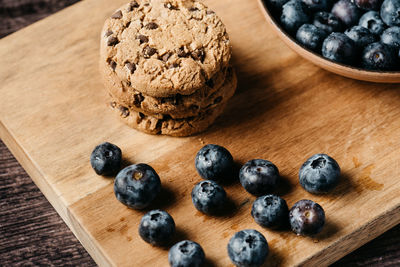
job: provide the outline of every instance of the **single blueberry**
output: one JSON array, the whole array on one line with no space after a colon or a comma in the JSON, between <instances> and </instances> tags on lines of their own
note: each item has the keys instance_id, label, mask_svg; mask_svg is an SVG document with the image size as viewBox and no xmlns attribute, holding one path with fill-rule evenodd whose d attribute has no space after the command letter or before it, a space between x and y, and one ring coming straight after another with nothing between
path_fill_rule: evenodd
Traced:
<instances>
[{"instance_id":1,"label":"single blueberry","mask_svg":"<svg viewBox=\"0 0 400 267\"><path fill-rule=\"evenodd\" d=\"M292 231L293 231L299 235L314 235L322 231L323 227L325 223L325 213L322 207L318 204L310 200L300 200L293 205L289 212L289 220L291 227Z\"/></svg>"},{"instance_id":2,"label":"single blueberry","mask_svg":"<svg viewBox=\"0 0 400 267\"><path fill-rule=\"evenodd\" d=\"M288 214L289 210L285 200L275 195L266 195L261 197L260 197L255 200L252 206L251 214L255 221L261 226L270 228L274 229L283 228L288 225Z\"/></svg>"},{"instance_id":3,"label":"single blueberry","mask_svg":"<svg viewBox=\"0 0 400 267\"><path fill-rule=\"evenodd\" d=\"M376 37L373 33L371 33L368 29L361 26L356 25L346 30L345 33L350 39L352 39L357 47L362 49L369 44L375 42L377 38Z\"/></svg>"},{"instance_id":4,"label":"single blueberry","mask_svg":"<svg viewBox=\"0 0 400 267\"><path fill-rule=\"evenodd\" d=\"M308 12L309 12L307 6L300 0L290 0L290 1L283 5L282 13L280 19L281 23L283 27L287 32L291 34L295 34L298 29L301 25L309 22L310 18Z\"/></svg>"},{"instance_id":5,"label":"single blueberry","mask_svg":"<svg viewBox=\"0 0 400 267\"><path fill-rule=\"evenodd\" d=\"M395 70L398 63L398 51L395 49L385 44L378 42L376 42L369 45L363 50L362 59L362 66L367 69L374 70Z\"/></svg>"},{"instance_id":6,"label":"single blueberry","mask_svg":"<svg viewBox=\"0 0 400 267\"><path fill-rule=\"evenodd\" d=\"M115 145L107 142L105 142L95 147L96 148L92 152L90 158L90 162L92 167L98 175L102 175L107 176L115 175L121 168L122 156L121 149Z\"/></svg>"},{"instance_id":7,"label":"single blueberry","mask_svg":"<svg viewBox=\"0 0 400 267\"><path fill-rule=\"evenodd\" d=\"M340 32L342 28L342 24L340 20L334 15L331 13L322 11L320 12L315 13L313 21L313 25L323 30L328 34L332 33L333 32Z\"/></svg>"},{"instance_id":8,"label":"single blueberry","mask_svg":"<svg viewBox=\"0 0 400 267\"><path fill-rule=\"evenodd\" d=\"M382 33L381 38L381 42L398 50L399 48L400 50L400 27L398 26L394 26L387 29Z\"/></svg>"},{"instance_id":9,"label":"single blueberry","mask_svg":"<svg viewBox=\"0 0 400 267\"><path fill-rule=\"evenodd\" d=\"M330 0L302 0L304 4L306 4L308 8L312 11L328 11L332 6L332 1Z\"/></svg>"},{"instance_id":10,"label":"single blueberry","mask_svg":"<svg viewBox=\"0 0 400 267\"><path fill-rule=\"evenodd\" d=\"M139 235L144 241L153 245L159 246L163 246L168 245L172 238L175 232L175 223L172 217L167 212L160 210L152 210L145 214L142 218L140 222L139 229Z\"/></svg>"},{"instance_id":11,"label":"single blueberry","mask_svg":"<svg viewBox=\"0 0 400 267\"><path fill-rule=\"evenodd\" d=\"M356 47L354 41L344 34L335 32L329 35L324 41L322 47L322 54L324 57L337 62L347 64L354 64L355 59L356 55Z\"/></svg>"},{"instance_id":12,"label":"single blueberry","mask_svg":"<svg viewBox=\"0 0 400 267\"><path fill-rule=\"evenodd\" d=\"M218 180L228 179L232 178L233 174L234 166L233 158L229 151L223 147L218 145L208 144L199 150L196 156L195 161L195 165L196 169L199 174L203 179Z\"/></svg>"},{"instance_id":13,"label":"single blueberry","mask_svg":"<svg viewBox=\"0 0 400 267\"><path fill-rule=\"evenodd\" d=\"M339 18L339 20L348 27L352 26L358 22L361 15L361 10L349 0L340 0L334 4L332 9L331 12L332 14Z\"/></svg>"},{"instance_id":14,"label":"single blueberry","mask_svg":"<svg viewBox=\"0 0 400 267\"><path fill-rule=\"evenodd\" d=\"M146 207L154 200L161 190L161 183L160 179L158 175L152 167L146 164L135 164L127 167L120 171L116 177L114 183L114 192L117 199L122 203L134 209L142 209Z\"/></svg>"},{"instance_id":15,"label":"single blueberry","mask_svg":"<svg viewBox=\"0 0 400 267\"><path fill-rule=\"evenodd\" d=\"M250 193L254 195L259 196L269 193L275 190L277 186L280 179L279 172L278 168L271 162L267 160L259 159L254 159L245 163L240 170L239 175L240 182L245 189Z\"/></svg>"},{"instance_id":16,"label":"single blueberry","mask_svg":"<svg viewBox=\"0 0 400 267\"><path fill-rule=\"evenodd\" d=\"M236 233L234 235L230 240L227 247L228 253L231 260L236 266L243 267L257 267L262 265L265 261L269 252L269 249L267 241L263 235L259 232L255 230L251 229L246 229L248 230L243 230Z\"/></svg>"},{"instance_id":17,"label":"single blueberry","mask_svg":"<svg viewBox=\"0 0 400 267\"><path fill-rule=\"evenodd\" d=\"M382 34L386 27L385 23L382 20L378 12L376 11L369 11L362 15L359 21L359 25L364 27L370 30L373 34L380 35Z\"/></svg>"},{"instance_id":18,"label":"single blueberry","mask_svg":"<svg viewBox=\"0 0 400 267\"><path fill-rule=\"evenodd\" d=\"M384 0L353 0L354 4L361 9L366 10L378 10L380 7L383 1Z\"/></svg>"},{"instance_id":19,"label":"single blueberry","mask_svg":"<svg viewBox=\"0 0 400 267\"><path fill-rule=\"evenodd\" d=\"M224 189L219 185L215 182L211 180L205 180L207 181L202 181L196 184L191 193L192 201L196 209L206 214L214 214L220 211L224 205L226 201L226 193Z\"/></svg>"},{"instance_id":20,"label":"single blueberry","mask_svg":"<svg viewBox=\"0 0 400 267\"><path fill-rule=\"evenodd\" d=\"M198 243L188 240L184 240L175 244L169 251L168 256L169 263L171 267L199 267L203 265L205 261L205 256L204 252L202 248Z\"/></svg>"},{"instance_id":21,"label":"single blueberry","mask_svg":"<svg viewBox=\"0 0 400 267\"><path fill-rule=\"evenodd\" d=\"M309 49L317 52L320 51L323 41L326 37L327 35L325 31L311 24L303 24L298 30L296 36L297 41L304 46Z\"/></svg>"},{"instance_id":22,"label":"single blueberry","mask_svg":"<svg viewBox=\"0 0 400 267\"><path fill-rule=\"evenodd\" d=\"M389 26L400 26L400 0L384 0L383 4L381 5L380 14L383 21Z\"/></svg>"},{"instance_id":23,"label":"single blueberry","mask_svg":"<svg viewBox=\"0 0 400 267\"><path fill-rule=\"evenodd\" d=\"M338 184L340 175L340 168L338 164L334 159L329 156L325 154L315 154L309 158L303 164L300 169L299 174L299 180L302 187L307 191L311 193L325 193L330 191Z\"/></svg>"}]
</instances>

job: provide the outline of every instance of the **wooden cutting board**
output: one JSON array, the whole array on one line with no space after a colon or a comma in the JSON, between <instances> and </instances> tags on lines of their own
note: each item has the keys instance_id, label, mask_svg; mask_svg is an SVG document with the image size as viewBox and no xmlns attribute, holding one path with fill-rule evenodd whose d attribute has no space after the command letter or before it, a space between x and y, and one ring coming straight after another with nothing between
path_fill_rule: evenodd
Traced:
<instances>
[{"instance_id":1,"label":"wooden cutting board","mask_svg":"<svg viewBox=\"0 0 400 267\"><path fill-rule=\"evenodd\" d=\"M112 179L97 176L90 167L89 156L94 146L106 140L121 146L126 164L144 162L152 165L161 177L164 191L153 207L167 210L175 219L178 233L175 240L192 239L203 245L210 266L232 266L227 256L226 245L232 234L242 229L253 228L262 232L269 242L271 250L266 266L289 266L294 265L321 266L331 263L400 222L400 141L400 86L360 82L340 77L322 70L302 59L286 47L273 33L265 21L256 1L224 0L205 2L221 16L230 34L234 51L233 61L239 77L239 89L225 112L207 132L190 138L175 138L142 134L121 124L105 104L106 95L100 82L98 68L99 33L105 19L126 0L85 0L0 41L0 133L3 140L95 260L100 266L167 266L167 249L152 247L140 239L137 233L138 223L144 212L128 209L116 200L113 193ZM194 169L194 155L205 143L216 143L228 148L240 165L253 158L266 158L278 166L285 182L279 193L291 205L303 198L311 199L321 204L326 211L327 223L322 233L313 238L299 237L288 231L276 232L261 228L251 218L250 211L253 198L236 182L225 187L233 205L232 211L225 217L207 217L197 212L191 204L190 193L194 184L201 180ZM343 170L343 176L339 186L330 194L320 196L308 194L298 185L297 171L308 156L320 152L327 153L336 158Z\"/></svg>"}]
</instances>

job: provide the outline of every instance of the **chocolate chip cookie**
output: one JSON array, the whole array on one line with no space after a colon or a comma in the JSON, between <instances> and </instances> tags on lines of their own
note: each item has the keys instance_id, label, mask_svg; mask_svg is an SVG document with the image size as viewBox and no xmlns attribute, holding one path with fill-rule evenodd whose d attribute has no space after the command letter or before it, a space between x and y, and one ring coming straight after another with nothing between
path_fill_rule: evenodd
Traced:
<instances>
[{"instance_id":1,"label":"chocolate chip cookie","mask_svg":"<svg viewBox=\"0 0 400 267\"><path fill-rule=\"evenodd\" d=\"M131 127L146 133L153 134L158 134L181 137L193 135L203 131L208 128L223 111L227 103L220 103L213 108L209 108L200 113L196 116L187 118L177 119L173 119L167 115L163 115L159 118L142 113L128 108L118 103L114 102L115 104L110 107L117 113L124 123Z\"/></svg>"},{"instance_id":2,"label":"chocolate chip cookie","mask_svg":"<svg viewBox=\"0 0 400 267\"><path fill-rule=\"evenodd\" d=\"M152 115L157 114L167 114L173 118L181 118L192 117L197 115L206 109L212 107L221 102L225 102L234 95L237 83L236 73L231 66L223 73L219 72L220 76L224 76L225 80L221 86L217 88L215 88L210 85L205 89L197 90L193 95L182 95L178 94L174 96L166 98L156 98L141 93L131 88L127 88L121 83L119 83L110 79L105 81L106 87L109 90L111 98L113 98L112 102L118 102L127 106L129 109Z\"/></svg>"},{"instance_id":3,"label":"chocolate chip cookie","mask_svg":"<svg viewBox=\"0 0 400 267\"><path fill-rule=\"evenodd\" d=\"M210 10L202 3L191 0L136 0L119 8L111 17L107 19L101 34L100 64L103 75L109 76L111 80L117 80L129 87L133 88L139 92L154 97L168 97L176 95L190 95L199 90L206 88L205 84L213 78L216 73L228 66L231 55L231 48L229 38L224 25L214 12Z\"/></svg>"}]
</instances>

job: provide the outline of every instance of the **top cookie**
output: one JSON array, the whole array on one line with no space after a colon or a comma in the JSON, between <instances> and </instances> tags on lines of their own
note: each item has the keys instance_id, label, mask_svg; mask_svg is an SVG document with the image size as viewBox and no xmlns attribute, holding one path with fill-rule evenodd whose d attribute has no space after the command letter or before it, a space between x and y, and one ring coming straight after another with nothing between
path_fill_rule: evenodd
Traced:
<instances>
[{"instance_id":1,"label":"top cookie","mask_svg":"<svg viewBox=\"0 0 400 267\"><path fill-rule=\"evenodd\" d=\"M155 97L167 97L177 94L188 95L203 87L206 82L217 72L229 64L231 49L229 38L224 25L214 12L208 9L204 4L191 0L137 0L121 7L111 17L106 20L101 37L101 60L107 62L109 66L109 75L116 75L121 82L125 82L140 92Z\"/></svg>"}]
</instances>

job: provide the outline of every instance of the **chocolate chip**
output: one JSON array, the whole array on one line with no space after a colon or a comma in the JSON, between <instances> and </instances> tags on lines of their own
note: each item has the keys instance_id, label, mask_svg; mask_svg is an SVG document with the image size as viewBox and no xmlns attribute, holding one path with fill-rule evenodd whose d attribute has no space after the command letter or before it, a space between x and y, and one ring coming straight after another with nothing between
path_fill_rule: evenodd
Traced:
<instances>
[{"instance_id":1,"label":"chocolate chip","mask_svg":"<svg viewBox=\"0 0 400 267\"><path fill-rule=\"evenodd\" d=\"M140 44L147 43L149 40L147 36L143 35L139 35L135 38L138 39L140 42Z\"/></svg>"},{"instance_id":2,"label":"chocolate chip","mask_svg":"<svg viewBox=\"0 0 400 267\"><path fill-rule=\"evenodd\" d=\"M130 114L129 109L125 107L121 106L118 107L118 108L121 114L121 116L125 118L126 117Z\"/></svg>"},{"instance_id":3,"label":"chocolate chip","mask_svg":"<svg viewBox=\"0 0 400 267\"><path fill-rule=\"evenodd\" d=\"M109 103L109 104L111 108L115 108L116 106L116 102L113 101Z\"/></svg>"},{"instance_id":4,"label":"chocolate chip","mask_svg":"<svg viewBox=\"0 0 400 267\"><path fill-rule=\"evenodd\" d=\"M142 120L145 116L143 113L139 112L139 116Z\"/></svg>"},{"instance_id":5,"label":"chocolate chip","mask_svg":"<svg viewBox=\"0 0 400 267\"><path fill-rule=\"evenodd\" d=\"M215 12L211 10L207 10L206 13L208 15L214 14Z\"/></svg>"},{"instance_id":6,"label":"chocolate chip","mask_svg":"<svg viewBox=\"0 0 400 267\"><path fill-rule=\"evenodd\" d=\"M125 24L125 28L129 28L129 27L131 23L131 21L129 21Z\"/></svg>"},{"instance_id":7,"label":"chocolate chip","mask_svg":"<svg viewBox=\"0 0 400 267\"><path fill-rule=\"evenodd\" d=\"M141 103L144 99L145 98L141 95L143 94L138 93L140 94L135 94L134 97L134 104L136 107L140 107Z\"/></svg>"},{"instance_id":8,"label":"chocolate chip","mask_svg":"<svg viewBox=\"0 0 400 267\"><path fill-rule=\"evenodd\" d=\"M114 71L115 71L117 64L116 62L109 58L108 60L107 58L107 62Z\"/></svg>"},{"instance_id":9,"label":"chocolate chip","mask_svg":"<svg viewBox=\"0 0 400 267\"><path fill-rule=\"evenodd\" d=\"M186 48L182 47L178 49L177 52L178 57L187 57L188 53L184 51L186 50L184 49Z\"/></svg>"},{"instance_id":10,"label":"chocolate chip","mask_svg":"<svg viewBox=\"0 0 400 267\"><path fill-rule=\"evenodd\" d=\"M191 7L189 10L189 11L194 12L194 11L198 11L200 10L196 7Z\"/></svg>"},{"instance_id":11,"label":"chocolate chip","mask_svg":"<svg viewBox=\"0 0 400 267\"><path fill-rule=\"evenodd\" d=\"M163 55L161 59L163 60L161 61L167 62L171 55L171 53L167 53Z\"/></svg>"},{"instance_id":12,"label":"chocolate chip","mask_svg":"<svg viewBox=\"0 0 400 267\"><path fill-rule=\"evenodd\" d=\"M156 49L149 46L146 46L143 50L143 54L144 58L149 58L157 52L157 50Z\"/></svg>"},{"instance_id":13,"label":"chocolate chip","mask_svg":"<svg viewBox=\"0 0 400 267\"><path fill-rule=\"evenodd\" d=\"M170 3L166 3L165 2L164 7L169 9L172 10L178 10L178 8L174 6Z\"/></svg>"},{"instance_id":14,"label":"chocolate chip","mask_svg":"<svg viewBox=\"0 0 400 267\"><path fill-rule=\"evenodd\" d=\"M223 99L222 96L220 96L214 99L214 104L220 103L222 100Z\"/></svg>"},{"instance_id":15,"label":"chocolate chip","mask_svg":"<svg viewBox=\"0 0 400 267\"><path fill-rule=\"evenodd\" d=\"M146 26L145 24L145 28L150 30L157 29L158 28L158 24L154 23L155 22L152 22L148 23Z\"/></svg>"},{"instance_id":16,"label":"chocolate chip","mask_svg":"<svg viewBox=\"0 0 400 267\"><path fill-rule=\"evenodd\" d=\"M113 34L113 30L112 32L110 29L106 31L108 32L105 33L105 37L108 37Z\"/></svg>"},{"instance_id":17,"label":"chocolate chip","mask_svg":"<svg viewBox=\"0 0 400 267\"><path fill-rule=\"evenodd\" d=\"M136 65L129 62L127 62L126 61L125 66L130 72L132 74L134 73L136 69Z\"/></svg>"},{"instance_id":18,"label":"chocolate chip","mask_svg":"<svg viewBox=\"0 0 400 267\"><path fill-rule=\"evenodd\" d=\"M109 46L113 46L119 43L119 41L117 37L111 36L110 36L107 41L107 45Z\"/></svg>"},{"instance_id":19,"label":"chocolate chip","mask_svg":"<svg viewBox=\"0 0 400 267\"><path fill-rule=\"evenodd\" d=\"M200 49L197 49L191 53L192 58L199 61L203 62L205 57L205 52L203 48L198 48Z\"/></svg>"},{"instance_id":20,"label":"chocolate chip","mask_svg":"<svg viewBox=\"0 0 400 267\"><path fill-rule=\"evenodd\" d=\"M121 19L123 15L121 11L122 10L118 10L118 11L114 13L111 17L113 19Z\"/></svg>"},{"instance_id":21,"label":"chocolate chip","mask_svg":"<svg viewBox=\"0 0 400 267\"><path fill-rule=\"evenodd\" d=\"M132 1L129 5L128 10L128 12L133 11L134 8L138 8L139 6L139 5L136 1Z\"/></svg>"},{"instance_id":22,"label":"chocolate chip","mask_svg":"<svg viewBox=\"0 0 400 267\"><path fill-rule=\"evenodd\" d=\"M211 88L215 87L214 86L214 83L213 79L210 79L206 81L206 85Z\"/></svg>"}]
</instances>

